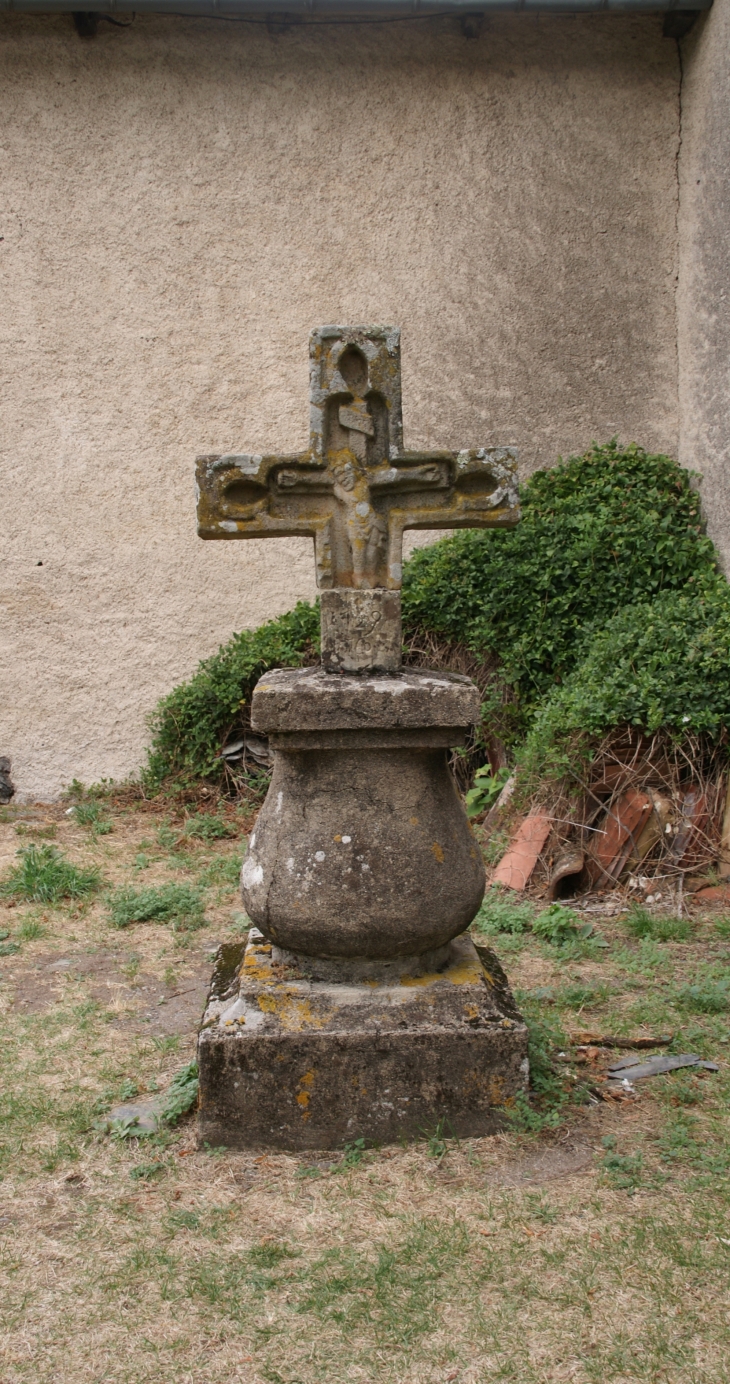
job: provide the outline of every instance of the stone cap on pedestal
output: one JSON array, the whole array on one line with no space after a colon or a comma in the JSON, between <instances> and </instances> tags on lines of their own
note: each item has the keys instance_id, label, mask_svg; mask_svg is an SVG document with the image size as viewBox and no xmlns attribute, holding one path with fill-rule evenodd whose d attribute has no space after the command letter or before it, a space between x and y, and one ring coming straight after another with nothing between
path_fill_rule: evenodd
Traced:
<instances>
[{"instance_id":1,"label":"stone cap on pedestal","mask_svg":"<svg viewBox=\"0 0 730 1384\"><path fill-rule=\"evenodd\" d=\"M331 675L316 667L304 669L279 669L263 675L254 691L252 703L252 728L268 735L299 731L418 729L434 727L467 727L479 721L481 698L479 689L469 678L453 673L417 671L377 676Z\"/></svg>"}]
</instances>

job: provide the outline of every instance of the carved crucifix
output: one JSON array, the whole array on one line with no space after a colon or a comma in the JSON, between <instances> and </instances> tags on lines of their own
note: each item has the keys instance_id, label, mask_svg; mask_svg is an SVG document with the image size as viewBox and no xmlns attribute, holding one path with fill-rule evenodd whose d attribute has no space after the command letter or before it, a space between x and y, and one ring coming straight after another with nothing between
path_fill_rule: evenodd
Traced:
<instances>
[{"instance_id":1,"label":"carved crucifix","mask_svg":"<svg viewBox=\"0 0 730 1384\"><path fill-rule=\"evenodd\" d=\"M323 592L337 591L337 597L323 597L323 662L334 670L400 665L400 603L403 531L409 529L513 526L518 520L515 450L508 448L484 448L467 451L405 452L402 446L400 331L392 327L325 327L313 332L310 339L310 448L301 454L260 456L233 454L198 457L198 534L207 540L303 535L314 537L317 583Z\"/></svg>"}]
</instances>

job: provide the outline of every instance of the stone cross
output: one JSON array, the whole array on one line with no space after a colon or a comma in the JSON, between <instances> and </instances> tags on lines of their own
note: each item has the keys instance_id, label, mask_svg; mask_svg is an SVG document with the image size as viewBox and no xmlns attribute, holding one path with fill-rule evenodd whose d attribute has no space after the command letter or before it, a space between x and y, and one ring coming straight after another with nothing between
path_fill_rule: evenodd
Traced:
<instances>
[{"instance_id":1,"label":"stone cross","mask_svg":"<svg viewBox=\"0 0 730 1384\"><path fill-rule=\"evenodd\" d=\"M197 458L198 532L203 539L261 538L271 536L309 536L314 537L317 583L323 592L338 592L322 600L324 665L334 671L397 668L400 662L400 599L403 531L409 529L513 526L518 521L516 455L512 448L483 448L465 451L405 452L402 445L400 333L396 327L330 327L316 329L310 337L310 446L306 452L292 455L225 454Z\"/></svg>"}]
</instances>

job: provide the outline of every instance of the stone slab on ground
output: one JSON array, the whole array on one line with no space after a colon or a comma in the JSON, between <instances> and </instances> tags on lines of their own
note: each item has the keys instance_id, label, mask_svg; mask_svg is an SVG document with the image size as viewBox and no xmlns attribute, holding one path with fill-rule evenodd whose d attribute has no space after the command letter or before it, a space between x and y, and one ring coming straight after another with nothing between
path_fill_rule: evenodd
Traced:
<instances>
[{"instance_id":1,"label":"stone slab on ground","mask_svg":"<svg viewBox=\"0 0 730 1384\"><path fill-rule=\"evenodd\" d=\"M198 1044L200 1090L199 1137L205 1144L238 1148L273 1147L296 1150L334 1148L358 1138L383 1144L434 1129L440 1120L458 1137L482 1136L503 1127L505 1110L528 1084L527 1032L496 956L464 935L450 943L445 963L438 972L394 974L390 963L383 982L358 976L338 982L308 978L297 966L276 958L279 954L254 928L247 943L221 948Z\"/></svg>"}]
</instances>

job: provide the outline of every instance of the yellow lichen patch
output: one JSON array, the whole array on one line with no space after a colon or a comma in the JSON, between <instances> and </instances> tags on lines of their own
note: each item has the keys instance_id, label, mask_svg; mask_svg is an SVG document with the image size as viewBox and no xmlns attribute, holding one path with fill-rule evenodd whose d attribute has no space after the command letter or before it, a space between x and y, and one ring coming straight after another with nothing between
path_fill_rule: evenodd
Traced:
<instances>
[{"instance_id":1,"label":"yellow lichen patch","mask_svg":"<svg viewBox=\"0 0 730 1384\"><path fill-rule=\"evenodd\" d=\"M410 824L415 826L419 824L419 818L415 816L413 816L408 820L410 820Z\"/></svg>"},{"instance_id":2,"label":"yellow lichen patch","mask_svg":"<svg viewBox=\"0 0 730 1384\"><path fill-rule=\"evenodd\" d=\"M449 980L453 985L474 984L478 984L481 979L481 965L477 962L465 962L461 964L451 967L444 972L444 978Z\"/></svg>"},{"instance_id":3,"label":"yellow lichen patch","mask_svg":"<svg viewBox=\"0 0 730 1384\"><path fill-rule=\"evenodd\" d=\"M259 1009L276 1017L285 1031L301 1031L307 1029L321 1029L325 1023L324 1017L314 1011L308 999L299 997L291 990L281 986L277 992L260 995L257 998Z\"/></svg>"},{"instance_id":4,"label":"yellow lichen patch","mask_svg":"<svg viewBox=\"0 0 730 1384\"><path fill-rule=\"evenodd\" d=\"M333 838L334 843L338 843L342 841L342 837L341 834L336 834Z\"/></svg>"},{"instance_id":5,"label":"yellow lichen patch","mask_svg":"<svg viewBox=\"0 0 730 1384\"><path fill-rule=\"evenodd\" d=\"M489 1097L491 1105L501 1105L505 1104L504 1082L500 1076L493 1074L489 1081Z\"/></svg>"},{"instance_id":6,"label":"yellow lichen patch","mask_svg":"<svg viewBox=\"0 0 730 1384\"><path fill-rule=\"evenodd\" d=\"M464 1012L467 1019L474 1019L478 1018L479 1011L477 1005L469 1004L465 1006Z\"/></svg>"},{"instance_id":7,"label":"yellow lichen patch","mask_svg":"<svg viewBox=\"0 0 730 1384\"><path fill-rule=\"evenodd\" d=\"M431 848L431 850L434 856L439 863L444 863L444 853L443 849L438 842L434 842Z\"/></svg>"},{"instance_id":8,"label":"yellow lichen patch","mask_svg":"<svg viewBox=\"0 0 730 1384\"><path fill-rule=\"evenodd\" d=\"M300 1089L296 1096L296 1100L301 1109L303 1119L308 1118L310 1112L307 1109L311 1098L310 1091L306 1088L311 1088L314 1084L316 1073L314 1069L309 1069L299 1080Z\"/></svg>"}]
</instances>

